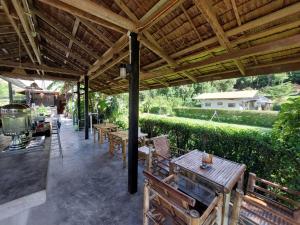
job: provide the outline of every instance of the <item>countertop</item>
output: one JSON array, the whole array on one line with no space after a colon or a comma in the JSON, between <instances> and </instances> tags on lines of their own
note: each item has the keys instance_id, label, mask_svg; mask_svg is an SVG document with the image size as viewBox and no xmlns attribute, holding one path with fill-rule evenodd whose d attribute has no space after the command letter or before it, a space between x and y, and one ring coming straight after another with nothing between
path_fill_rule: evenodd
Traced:
<instances>
[{"instance_id":1,"label":"countertop","mask_svg":"<svg viewBox=\"0 0 300 225\"><path fill-rule=\"evenodd\" d=\"M42 146L42 150L33 151L24 153L12 154L6 154L0 153L0 206L4 204L20 198L28 196L38 192L46 190L47 182L47 178L48 166L50 154L50 138L46 138L44 145Z\"/></svg>"}]
</instances>

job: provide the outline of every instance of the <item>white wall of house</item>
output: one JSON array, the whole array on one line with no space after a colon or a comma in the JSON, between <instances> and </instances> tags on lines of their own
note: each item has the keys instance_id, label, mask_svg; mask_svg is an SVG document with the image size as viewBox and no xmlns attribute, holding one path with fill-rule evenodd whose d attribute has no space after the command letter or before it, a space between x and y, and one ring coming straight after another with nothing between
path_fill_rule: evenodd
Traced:
<instances>
[{"instance_id":1,"label":"white wall of house","mask_svg":"<svg viewBox=\"0 0 300 225\"><path fill-rule=\"evenodd\" d=\"M201 107L209 109L209 108L222 109L251 109L253 108L249 108L248 104L245 104L246 99L218 99L212 99L210 100L201 100Z\"/></svg>"}]
</instances>

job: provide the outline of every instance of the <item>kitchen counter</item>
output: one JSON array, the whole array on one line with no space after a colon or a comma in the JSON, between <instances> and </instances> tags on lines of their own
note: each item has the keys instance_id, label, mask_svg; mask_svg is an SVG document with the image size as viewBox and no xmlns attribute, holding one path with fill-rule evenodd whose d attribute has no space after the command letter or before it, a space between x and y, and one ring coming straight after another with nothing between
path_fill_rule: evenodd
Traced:
<instances>
[{"instance_id":1,"label":"kitchen counter","mask_svg":"<svg viewBox=\"0 0 300 225\"><path fill-rule=\"evenodd\" d=\"M28 151L20 153L0 152L0 225L10 217L14 217L14 221L18 214L19 213L24 214L24 211L28 210L32 207L42 204L46 201L46 194L47 176L50 151L50 138L46 138L44 144L32 151ZM24 220L24 215L22 215L22 220ZM21 223L13 223L17 225Z\"/></svg>"}]
</instances>

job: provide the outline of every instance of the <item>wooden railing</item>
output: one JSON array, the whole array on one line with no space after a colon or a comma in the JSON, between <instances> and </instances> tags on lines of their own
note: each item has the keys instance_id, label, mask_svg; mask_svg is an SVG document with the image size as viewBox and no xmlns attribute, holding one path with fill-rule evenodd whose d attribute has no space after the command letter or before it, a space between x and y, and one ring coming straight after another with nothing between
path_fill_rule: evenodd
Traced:
<instances>
[{"instance_id":1,"label":"wooden railing","mask_svg":"<svg viewBox=\"0 0 300 225\"><path fill-rule=\"evenodd\" d=\"M300 198L300 192L298 191L291 190L286 187L280 185L258 177L254 173L250 173L249 176L247 188L247 192L248 192L261 198L263 198L272 202L278 206L287 208L293 211L299 211L300 207L300 203L294 199ZM261 185L258 184L260 183Z\"/></svg>"}]
</instances>

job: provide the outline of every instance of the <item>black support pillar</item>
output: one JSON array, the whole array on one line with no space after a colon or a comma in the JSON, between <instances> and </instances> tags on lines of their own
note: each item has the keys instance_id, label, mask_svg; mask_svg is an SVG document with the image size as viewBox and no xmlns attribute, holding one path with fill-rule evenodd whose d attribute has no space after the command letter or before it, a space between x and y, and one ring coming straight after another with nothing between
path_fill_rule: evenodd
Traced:
<instances>
[{"instance_id":1,"label":"black support pillar","mask_svg":"<svg viewBox=\"0 0 300 225\"><path fill-rule=\"evenodd\" d=\"M139 71L140 67L139 62L139 42L137 39L137 33L130 33L130 54L131 72L129 80L129 129L128 152L128 189L129 193L133 194L137 192L138 167L138 127L139 105Z\"/></svg>"},{"instance_id":2,"label":"black support pillar","mask_svg":"<svg viewBox=\"0 0 300 225\"><path fill-rule=\"evenodd\" d=\"M77 82L77 117L78 125L78 129L80 129L80 127L81 113L80 109L81 105L80 107L80 97L81 99L80 95L81 97L80 92L80 82Z\"/></svg>"},{"instance_id":3,"label":"black support pillar","mask_svg":"<svg viewBox=\"0 0 300 225\"><path fill-rule=\"evenodd\" d=\"M89 95L88 90L89 86L88 88L88 76L85 76L84 79L84 104L85 120L85 139L88 139L89 137L89 120L88 103Z\"/></svg>"},{"instance_id":4,"label":"black support pillar","mask_svg":"<svg viewBox=\"0 0 300 225\"><path fill-rule=\"evenodd\" d=\"M8 86L9 96L9 102L10 104L13 103L13 96L12 83L10 82L8 82Z\"/></svg>"}]
</instances>

